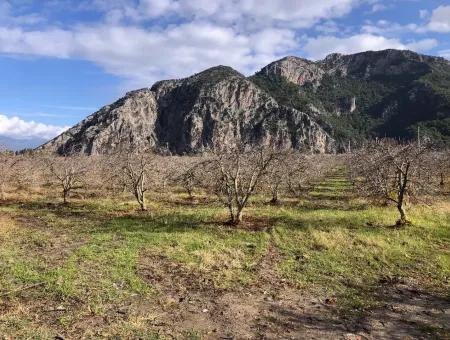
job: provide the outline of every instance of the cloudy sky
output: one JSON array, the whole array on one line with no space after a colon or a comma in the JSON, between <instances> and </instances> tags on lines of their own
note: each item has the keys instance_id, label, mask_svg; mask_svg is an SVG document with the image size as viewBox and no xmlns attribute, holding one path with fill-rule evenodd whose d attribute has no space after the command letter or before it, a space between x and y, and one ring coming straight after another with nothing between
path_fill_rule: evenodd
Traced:
<instances>
[{"instance_id":1,"label":"cloudy sky","mask_svg":"<svg viewBox=\"0 0 450 340\"><path fill-rule=\"evenodd\" d=\"M409 49L426 54L439 55L450 59L450 0L23 0L0 0L0 135L16 138L50 138L102 106L111 102L131 89L151 86L155 80L183 77L217 64L229 65L249 76L268 63L287 55L295 55L312 59L320 59L332 52L349 53L390 48Z\"/></svg>"}]
</instances>

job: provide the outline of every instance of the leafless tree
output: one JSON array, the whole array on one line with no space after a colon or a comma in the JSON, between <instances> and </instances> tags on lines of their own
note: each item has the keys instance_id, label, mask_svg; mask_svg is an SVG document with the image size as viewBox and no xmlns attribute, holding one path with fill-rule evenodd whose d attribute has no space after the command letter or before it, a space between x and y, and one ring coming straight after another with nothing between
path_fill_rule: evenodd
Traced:
<instances>
[{"instance_id":1,"label":"leafless tree","mask_svg":"<svg viewBox=\"0 0 450 340\"><path fill-rule=\"evenodd\" d=\"M433 161L438 172L440 188L444 188L450 176L450 151L448 150L444 150L442 151L433 153L431 156L432 160Z\"/></svg>"},{"instance_id":2,"label":"leafless tree","mask_svg":"<svg viewBox=\"0 0 450 340\"><path fill-rule=\"evenodd\" d=\"M153 165L155 171L154 156L149 152L141 152L139 153L128 153L122 157L122 170L125 176L127 186L131 191L139 205L141 210L143 211L147 210L145 197L145 193L148 191L150 183L149 182L151 167Z\"/></svg>"},{"instance_id":3,"label":"leafless tree","mask_svg":"<svg viewBox=\"0 0 450 340\"><path fill-rule=\"evenodd\" d=\"M201 186L202 182L202 177L204 174L204 167L207 162L206 157L196 156L197 157L189 156L184 156L182 157L173 157L171 160L173 167L177 169L176 173L173 176L173 182L181 186L185 190L188 195L189 199L194 199L194 193L196 188Z\"/></svg>"},{"instance_id":4,"label":"leafless tree","mask_svg":"<svg viewBox=\"0 0 450 340\"><path fill-rule=\"evenodd\" d=\"M295 152L291 153L286 161L288 165L286 169L287 191L293 196L299 198L303 197L313 186L317 182L325 177L335 166L334 156L326 155L310 155L302 153Z\"/></svg>"},{"instance_id":5,"label":"leafless tree","mask_svg":"<svg viewBox=\"0 0 450 340\"><path fill-rule=\"evenodd\" d=\"M303 154L292 154L289 163L290 165L287 169L287 186L289 193L295 197L300 197L309 189L311 182L313 170L312 169L312 164L310 161L310 156Z\"/></svg>"},{"instance_id":6,"label":"leafless tree","mask_svg":"<svg viewBox=\"0 0 450 340\"><path fill-rule=\"evenodd\" d=\"M354 154L351 160L354 165L352 170L358 174L353 177L357 177L356 183L361 193L367 196L384 199L387 202L391 202L395 204L398 210L400 217L396 224L401 225L408 224L405 206L407 199L412 200L417 200L420 195L432 193L436 187L436 176L433 176L430 170L430 164L427 160L427 155L429 148L425 146L420 147L415 144L400 144L391 140L382 140L371 144Z\"/></svg>"},{"instance_id":7,"label":"leafless tree","mask_svg":"<svg viewBox=\"0 0 450 340\"><path fill-rule=\"evenodd\" d=\"M269 171L266 177L268 182L268 187L270 190L271 199L270 199L269 203L274 205L278 204L279 200L279 196L280 190L287 177L286 172L287 167L285 166L284 161L280 161L278 164L271 166Z\"/></svg>"},{"instance_id":8,"label":"leafless tree","mask_svg":"<svg viewBox=\"0 0 450 340\"><path fill-rule=\"evenodd\" d=\"M58 184L62 190L63 202L64 204L68 204L68 199L72 191L74 190L83 188L86 182L87 176L89 170L88 165L91 162L84 156L59 156L47 155L44 159L44 163L48 169L51 176Z\"/></svg>"},{"instance_id":9,"label":"leafless tree","mask_svg":"<svg viewBox=\"0 0 450 340\"><path fill-rule=\"evenodd\" d=\"M292 172L293 162L299 152L292 152L282 151L277 156L277 161L271 163L267 170L266 174L262 179L265 185L265 189L269 191L270 199L269 203L274 205L279 203L279 198L281 193L287 191L289 186L290 180L290 175Z\"/></svg>"},{"instance_id":10,"label":"leafless tree","mask_svg":"<svg viewBox=\"0 0 450 340\"><path fill-rule=\"evenodd\" d=\"M166 192L170 185L179 182L181 174L183 174L191 166L189 161L190 157L184 156L172 156L169 154L164 155L159 155L155 156L155 170L152 175L157 190L161 192Z\"/></svg>"},{"instance_id":11,"label":"leafless tree","mask_svg":"<svg viewBox=\"0 0 450 340\"><path fill-rule=\"evenodd\" d=\"M242 147L235 147L215 152L210 163L212 169L210 176L212 180L212 187L215 193L229 210L229 223L235 225L240 224L242 220L243 210L247 205L259 182L263 175L267 173L269 165L276 159L277 154L271 150L266 149L252 150L246 150Z\"/></svg>"},{"instance_id":12,"label":"leafless tree","mask_svg":"<svg viewBox=\"0 0 450 340\"><path fill-rule=\"evenodd\" d=\"M15 156L12 152L8 151L4 148L0 147L0 200L5 200L5 188L7 184L11 184L16 174L17 166L22 159L23 158L19 156Z\"/></svg>"}]
</instances>

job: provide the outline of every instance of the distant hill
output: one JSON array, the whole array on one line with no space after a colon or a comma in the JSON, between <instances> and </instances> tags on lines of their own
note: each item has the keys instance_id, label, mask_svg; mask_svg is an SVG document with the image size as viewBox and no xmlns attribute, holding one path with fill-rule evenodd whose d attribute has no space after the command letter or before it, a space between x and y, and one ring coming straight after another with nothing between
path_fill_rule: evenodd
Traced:
<instances>
[{"instance_id":1,"label":"distant hill","mask_svg":"<svg viewBox=\"0 0 450 340\"><path fill-rule=\"evenodd\" d=\"M16 139L4 136L0 136L0 146L3 146L12 151L19 151L25 149L32 149L37 147L41 145L47 141L44 139L39 138L23 139Z\"/></svg>"},{"instance_id":2,"label":"distant hill","mask_svg":"<svg viewBox=\"0 0 450 340\"><path fill-rule=\"evenodd\" d=\"M104 107L41 148L61 153L79 153L94 154L148 147L168 150L176 154L199 152L221 145L231 145L242 142L252 145L276 145L280 147L308 150L315 152L331 152L344 150L349 145L355 145L369 138L386 136L404 139L414 139L419 126L422 138L427 138L443 145L450 145L450 62L442 58L422 55L409 51L385 50L376 52L371 51L350 55L333 54L320 61L315 62L296 57L287 57L269 64L253 76L247 78L231 68L224 66L214 67L184 79L159 81L151 87L131 92L114 103Z\"/></svg>"}]
</instances>

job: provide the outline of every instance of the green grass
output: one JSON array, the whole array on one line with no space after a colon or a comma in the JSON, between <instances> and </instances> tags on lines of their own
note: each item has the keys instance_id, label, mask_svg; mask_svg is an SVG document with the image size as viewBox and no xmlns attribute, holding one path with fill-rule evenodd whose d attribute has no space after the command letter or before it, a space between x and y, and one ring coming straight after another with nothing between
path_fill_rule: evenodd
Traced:
<instances>
[{"instance_id":1,"label":"green grass","mask_svg":"<svg viewBox=\"0 0 450 340\"><path fill-rule=\"evenodd\" d=\"M101 317L109 320L102 329L102 335L157 338L159 334L147 333L147 321L153 317L150 312L126 321L110 316L112 310L134 302L136 298L151 302L158 298L157 293L139 274L138 267L142 254L161 255L182 264L210 280L219 288L250 288L258 279L258 264L272 245L281 256L273 269L290 284L323 296L334 296L343 311L357 311L377 304L376 290L383 278L414 278L426 289L442 293L447 290L450 273L450 223L448 202L440 202L432 207L422 206L409 207L411 226L400 229L390 227L398 217L393 207L373 207L363 200L354 197L346 178L339 173L314 186L307 199L297 202L286 200L276 207L265 204L261 196L245 211L244 218L248 221L243 228L232 228L221 223L226 220L226 211L215 202L193 205L175 203L184 202L182 194L150 197L149 213L138 213L132 201L117 199L74 201L70 207L47 204L46 198L24 203L9 202L0 207L0 294L10 293L0 297L0 312L3 305L8 306L7 312L0 313L0 334L29 338L47 338L74 328L78 323ZM49 322L43 315L33 319L32 313L60 305L73 311ZM253 224L267 227L254 231ZM38 283L43 285L30 289L25 288ZM90 336L87 325L84 333L75 333ZM188 335L195 338L196 334L193 330Z\"/></svg>"}]
</instances>

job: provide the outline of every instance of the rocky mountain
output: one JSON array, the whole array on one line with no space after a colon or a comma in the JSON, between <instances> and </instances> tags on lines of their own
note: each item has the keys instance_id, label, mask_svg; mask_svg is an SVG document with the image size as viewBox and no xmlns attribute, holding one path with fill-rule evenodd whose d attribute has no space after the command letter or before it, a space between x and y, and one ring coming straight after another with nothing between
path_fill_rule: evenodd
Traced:
<instances>
[{"instance_id":1,"label":"rocky mountain","mask_svg":"<svg viewBox=\"0 0 450 340\"><path fill-rule=\"evenodd\" d=\"M385 136L406 139L416 138L418 127L423 138L428 138L440 144L450 145L450 62L442 58L422 55L409 51L386 50L374 52L366 52L350 55L333 54L318 62L313 62L295 57L286 57L267 66L251 78L258 86L266 90L281 104L290 106L311 115L325 127L341 146L351 141L356 142L369 138Z\"/></svg>"},{"instance_id":2,"label":"rocky mountain","mask_svg":"<svg viewBox=\"0 0 450 340\"><path fill-rule=\"evenodd\" d=\"M53 140L43 145L42 149L64 153L82 152L88 154L108 153L120 149L145 148L149 147L168 150L176 154L200 152L218 145L231 145L244 142L253 145L275 145L280 147L310 150L316 152L328 152L343 150L350 144L354 145L369 138L386 136L407 139L415 138L419 126L423 138L428 138L445 145L450 145L450 62L442 58L421 55L410 51L386 50L375 52L366 52L350 55L333 54L320 61L315 62L296 57L287 57L269 64L253 76L247 78L229 67L218 66L184 79L160 81L151 87L131 92L114 103L103 108Z\"/></svg>"},{"instance_id":3,"label":"rocky mountain","mask_svg":"<svg viewBox=\"0 0 450 340\"><path fill-rule=\"evenodd\" d=\"M151 87L131 92L113 104L104 107L58 137L43 145L41 149L55 151L59 153L78 153L95 154L139 148L155 148L164 149L176 154L199 152L221 145L232 145L244 142L251 145L274 145L284 148L302 148L316 152L330 152L334 150L334 141L326 131L309 115L293 108L281 105L266 92L261 89L241 74L229 67L217 66L185 79L161 81Z\"/></svg>"}]
</instances>

